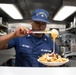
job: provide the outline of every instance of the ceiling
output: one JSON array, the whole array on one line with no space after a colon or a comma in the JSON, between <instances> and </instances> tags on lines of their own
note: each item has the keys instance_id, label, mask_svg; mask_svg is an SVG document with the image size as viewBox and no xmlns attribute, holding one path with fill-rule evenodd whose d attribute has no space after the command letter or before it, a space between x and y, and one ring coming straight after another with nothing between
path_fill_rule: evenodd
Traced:
<instances>
[{"instance_id":1,"label":"ceiling","mask_svg":"<svg viewBox=\"0 0 76 75\"><path fill-rule=\"evenodd\" d=\"M22 14L23 18L22 20L15 20L13 19L8 15L1 9L0 10L0 17L3 17L3 21L11 23L16 22L29 22L30 18L31 20L31 15L34 10L38 8L42 8L48 11L50 14L49 18L50 22L62 23L72 21L75 14L75 13L68 18L63 21L64 22L60 22L56 21L58 22L52 20L53 17L57 11L62 5L63 4L63 0L0 0L0 3L8 3L12 4L12 3L16 5ZM72 0L73 1L72 2L76 4L76 2L75 0ZM66 0L64 1L69 1L67 2L72 1L70 0ZM13 10L12 11L13 13ZM74 2L74 1L75 1L75 2Z\"/></svg>"}]
</instances>

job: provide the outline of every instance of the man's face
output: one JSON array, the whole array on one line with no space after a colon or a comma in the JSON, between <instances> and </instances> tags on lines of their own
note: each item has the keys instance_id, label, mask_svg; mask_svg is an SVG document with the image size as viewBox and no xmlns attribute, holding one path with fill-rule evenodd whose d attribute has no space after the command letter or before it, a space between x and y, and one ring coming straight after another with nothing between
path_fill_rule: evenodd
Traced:
<instances>
[{"instance_id":1,"label":"man's face","mask_svg":"<svg viewBox=\"0 0 76 75\"><path fill-rule=\"evenodd\" d=\"M31 23L33 32L34 31L44 31L46 28L46 23L45 22L35 21L32 20ZM42 36L42 34L34 34L37 36Z\"/></svg>"}]
</instances>

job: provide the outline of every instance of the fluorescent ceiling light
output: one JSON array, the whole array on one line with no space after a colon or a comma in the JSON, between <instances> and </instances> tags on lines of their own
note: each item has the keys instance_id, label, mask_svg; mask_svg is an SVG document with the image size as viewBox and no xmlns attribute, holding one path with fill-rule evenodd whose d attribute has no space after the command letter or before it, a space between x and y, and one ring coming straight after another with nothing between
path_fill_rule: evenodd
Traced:
<instances>
[{"instance_id":1,"label":"fluorescent ceiling light","mask_svg":"<svg viewBox=\"0 0 76 75\"><path fill-rule=\"evenodd\" d=\"M74 6L62 6L55 16L54 16L53 20L61 21L65 19L76 11L76 7Z\"/></svg>"},{"instance_id":2,"label":"fluorescent ceiling light","mask_svg":"<svg viewBox=\"0 0 76 75\"><path fill-rule=\"evenodd\" d=\"M0 8L4 11L11 17L14 19L23 19L22 15L21 14L15 5L11 4L0 4Z\"/></svg>"}]
</instances>

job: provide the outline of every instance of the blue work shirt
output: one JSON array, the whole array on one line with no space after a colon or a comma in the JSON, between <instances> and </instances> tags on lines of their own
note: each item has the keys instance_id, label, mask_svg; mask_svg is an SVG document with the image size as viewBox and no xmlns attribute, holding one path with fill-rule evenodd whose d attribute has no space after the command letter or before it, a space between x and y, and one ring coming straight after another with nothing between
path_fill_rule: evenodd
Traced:
<instances>
[{"instance_id":1,"label":"blue work shirt","mask_svg":"<svg viewBox=\"0 0 76 75\"><path fill-rule=\"evenodd\" d=\"M16 61L15 65L17 66L21 66L26 67L24 66L29 67L40 67L45 66L43 65L36 60L40 57L38 56L42 56L40 55L47 53L51 53L53 49L53 40L44 34L43 34L42 38L39 38L41 39L37 41L36 39L37 38L32 35L33 34L28 34L28 35L22 37L18 37L13 39L10 41L9 40L8 47L9 48L10 48L14 47L16 52L16 57L15 61ZM56 54L58 52L57 45L55 51L56 49Z\"/></svg>"}]
</instances>

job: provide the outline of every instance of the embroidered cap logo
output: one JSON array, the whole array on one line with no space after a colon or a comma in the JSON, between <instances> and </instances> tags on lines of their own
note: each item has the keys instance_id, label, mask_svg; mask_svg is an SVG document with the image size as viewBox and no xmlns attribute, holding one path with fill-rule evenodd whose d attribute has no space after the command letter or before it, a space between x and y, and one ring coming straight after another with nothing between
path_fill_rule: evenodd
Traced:
<instances>
[{"instance_id":1,"label":"embroidered cap logo","mask_svg":"<svg viewBox=\"0 0 76 75\"><path fill-rule=\"evenodd\" d=\"M44 12L40 12L36 14L36 16L41 15L41 17L45 17L48 18L48 17Z\"/></svg>"}]
</instances>

